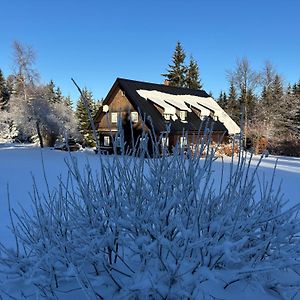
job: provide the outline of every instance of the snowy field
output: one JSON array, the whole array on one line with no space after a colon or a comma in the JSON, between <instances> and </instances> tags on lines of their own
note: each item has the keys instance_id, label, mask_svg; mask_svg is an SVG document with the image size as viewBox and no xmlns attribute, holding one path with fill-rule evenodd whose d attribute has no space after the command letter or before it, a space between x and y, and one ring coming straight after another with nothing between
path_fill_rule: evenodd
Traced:
<instances>
[{"instance_id":1,"label":"snowy field","mask_svg":"<svg viewBox=\"0 0 300 300\"><path fill-rule=\"evenodd\" d=\"M50 149L41 149L31 146L13 146L9 145L0 145L0 219L0 238L2 243L9 246L14 247L14 240L8 228L10 221L8 210L8 194L13 208L17 211L21 210L20 205L30 212L32 205L31 206L30 194L33 189L33 180L35 180L39 190L46 193L46 186L44 178L43 163L50 190L57 186L59 181L59 176L66 177L67 171L65 159L69 157L68 153ZM265 179L271 180L275 163L278 160L274 187L281 185L281 189L287 202L286 207L292 207L300 202L300 158L270 156L263 159L258 172L261 182ZM242 295L243 299L253 299L253 297L259 297L256 299L282 299L275 293L268 293L255 286L248 286L247 281L241 284L235 285L225 291L220 290L217 282L214 286L214 280L208 281L205 288L212 291L213 296L206 299L238 299ZM92 167L97 169L98 163L98 158L91 150L82 152L72 153L72 156L76 157L81 169L88 161ZM221 174L222 166L221 160L219 158L213 165L213 172L216 182L218 182ZM231 159L225 158L224 171L225 177L229 175L228 166ZM80 292L76 292L72 295L77 299L84 299L83 295L80 296ZM254 157L252 164L254 170L255 164L259 161L259 157ZM0 289L0 299L11 299L3 294L2 294ZM300 294L295 294L293 299L300 299ZM11 290L9 287L5 286L5 290ZM69 299L65 296L60 299Z\"/></svg>"}]
</instances>

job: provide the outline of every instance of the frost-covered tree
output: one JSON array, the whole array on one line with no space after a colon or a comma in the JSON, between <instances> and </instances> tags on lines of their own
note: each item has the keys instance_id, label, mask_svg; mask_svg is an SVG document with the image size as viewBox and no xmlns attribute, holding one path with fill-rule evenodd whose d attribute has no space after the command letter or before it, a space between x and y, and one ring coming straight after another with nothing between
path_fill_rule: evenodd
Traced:
<instances>
[{"instance_id":1,"label":"frost-covered tree","mask_svg":"<svg viewBox=\"0 0 300 300\"><path fill-rule=\"evenodd\" d=\"M47 86L45 87L40 86L39 88L36 88L35 96L31 97L30 101L23 101L17 96L12 96L10 109L11 117L15 124L19 130L20 139L25 140L32 140L37 137L41 146L53 146L58 137L66 135L76 137L77 135L77 120L72 110L62 103L52 103L47 97L48 93Z\"/></svg>"},{"instance_id":2,"label":"frost-covered tree","mask_svg":"<svg viewBox=\"0 0 300 300\"><path fill-rule=\"evenodd\" d=\"M24 45L17 41L16 40L13 44L14 70L14 85L15 93L19 96L23 97L25 101L29 98L32 91L39 78L39 74L34 67L36 55L32 47Z\"/></svg>"},{"instance_id":3,"label":"frost-covered tree","mask_svg":"<svg viewBox=\"0 0 300 300\"><path fill-rule=\"evenodd\" d=\"M10 113L8 111L4 110L0 110L0 143L5 142L11 142L15 140L18 137L19 133L18 129L17 128L12 119L12 117Z\"/></svg>"},{"instance_id":4,"label":"frost-covered tree","mask_svg":"<svg viewBox=\"0 0 300 300\"><path fill-rule=\"evenodd\" d=\"M0 68L0 110L8 109L7 108L8 103L10 96L10 95L5 78L4 77L2 70Z\"/></svg>"},{"instance_id":5,"label":"frost-covered tree","mask_svg":"<svg viewBox=\"0 0 300 300\"><path fill-rule=\"evenodd\" d=\"M63 102L65 105L67 107L71 109L73 108L73 103L70 96L66 96L65 98L64 96Z\"/></svg>"},{"instance_id":6,"label":"frost-covered tree","mask_svg":"<svg viewBox=\"0 0 300 300\"><path fill-rule=\"evenodd\" d=\"M55 103L61 103L63 102L63 98L62 93L60 87L57 87L55 91Z\"/></svg>"},{"instance_id":7,"label":"frost-covered tree","mask_svg":"<svg viewBox=\"0 0 300 300\"><path fill-rule=\"evenodd\" d=\"M55 100L55 85L53 80L49 80L51 81L46 85L46 89L45 91L47 95L48 101L52 103L53 103L57 102Z\"/></svg>"}]
</instances>

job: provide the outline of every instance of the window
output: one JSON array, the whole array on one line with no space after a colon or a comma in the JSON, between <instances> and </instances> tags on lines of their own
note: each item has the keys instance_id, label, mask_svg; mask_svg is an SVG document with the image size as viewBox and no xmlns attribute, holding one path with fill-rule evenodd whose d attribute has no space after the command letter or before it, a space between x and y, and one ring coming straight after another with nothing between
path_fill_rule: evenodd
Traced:
<instances>
[{"instance_id":1,"label":"window","mask_svg":"<svg viewBox=\"0 0 300 300\"><path fill-rule=\"evenodd\" d=\"M131 120L133 123L137 123L138 121L138 113L136 112L131 112L130 115Z\"/></svg>"},{"instance_id":2,"label":"window","mask_svg":"<svg viewBox=\"0 0 300 300\"><path fill-rule=\"evenodd\" d=\"M187 146L187 137L183 136L184 137L180 137L180 147L184 147Z\"/></svg>"},{"instance_id":3,"label":"window","mask_svg":"<svg viewBox=\"0 0 300 300\"><path fill-rule=\"evenodd\" d=\"M169 138L167 137L162 137L161 142L162 147L168 147L169 145Z\"/></svg>"},{"instance_id":4,"label":"window","mask_svg":"<svg viewBox=\"0 0 300 300\"><path fill-rule=\"evenodd\" d=\"M165 120L170 120L170 116L172 115L165 113L164 112L164 116Z\"/></svg>"},{"instance_id":5,"label":"window","mask_svg":"<svg viewBox=\"0 0 300 300\"><path fill-rule=\"evenodd\" d=\"M110 136L104 136L104 146L109 146L110 144Z\"/></svg>"},{"instance_id":6,"label":"window","mask_svg":"<svg viewBox=\"0 0 300 300\"><path fill-rule=\"evenodd\" d=\"M117 123L118 119L118 114L119 113L113 112L111 114L111 123Z\"/></svg>"},{"instance_id":7,"label":"window","mask_svg":"<svg viewBox=\"0 0 300 300\"><path fill-rule=\"evenodd\" d=\"M179 116L181 120L185 120L187 116L187 112L185 111L180 111L179 114Z\"/></svg>"}]
</instances>

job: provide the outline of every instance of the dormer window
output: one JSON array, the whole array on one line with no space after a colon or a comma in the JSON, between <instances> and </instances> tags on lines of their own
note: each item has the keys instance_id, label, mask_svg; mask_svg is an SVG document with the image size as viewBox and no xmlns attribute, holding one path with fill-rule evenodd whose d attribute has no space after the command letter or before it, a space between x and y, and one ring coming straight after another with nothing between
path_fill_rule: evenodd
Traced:
<instances>
[{"instance_id":1,"label":"dormer window","mask_svg":"<svg viewBox=\"0 0 300 300\"><path fill-rule=\"evenodd\" d=\"M137 123L138 121L138 112L131 112L130 114L130 118L132 123Z\"/></svg>"},{"instance_id":2,"label":"dormer window","mask_svg":"<svg viewBox=\"0 0 300 300\"><path fill-rule=\"evenodd\" d=\"M171 117L171 114L164 113L164 117L166 121L167 119L169 121Z\"/></svg>"},{"instance_id":3,"label":"dormer window","mask_svg":"<svg viewBox=\"0 0 300 300\"><path fill-rule=\"evenodd\" d=\"M187 146L188 140L187 142L187 137L185 136L181 136L180 139L180 147L184 147Z\"/></svg>"},{"instance_id":4,"label":"dormer window","mask_svg":"<svg viewBox=\"0 0 300 300\"><path fill-rule=\"evenodd\" d=\"M187 116L187 111L180 111L179 114L180 120L185 121Z\"/></svg>"},{"instance_id":5,"label":"dormer window","mask_svg":"<svg viewBox=\"0 0 300 300\"><path fill-rule=\"evenodd\" d=\"M111 123L117 123L118 121L118 113L116 112L112 112L111 115Z\"/></svg>"}]
</instances>

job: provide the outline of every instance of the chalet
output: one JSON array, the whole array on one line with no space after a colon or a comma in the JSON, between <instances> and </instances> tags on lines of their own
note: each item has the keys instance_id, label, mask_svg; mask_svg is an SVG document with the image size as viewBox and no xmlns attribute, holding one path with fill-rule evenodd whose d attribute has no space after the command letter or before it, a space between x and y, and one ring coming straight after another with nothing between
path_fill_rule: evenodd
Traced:
<instances>
[{"instance_id":1,"label":"chalet","mask_svg":"<svg viewBox=\"0 0 300 300\"><path fill-rule=\"evenodd\" d=\"M97 113L95 117L95 122L96 128L99 132L100 142L101 148L106 148L108 149L112 147L112 136L116 136L118 132L118 126L122 124L124 131L125 139L139 138L143 130L148 131L150 130L159 136L165 132L168 127L169 134L162 140L163 144L171 149L177 142L184 146L191 142L192 136L205 129L203 124L213 123L212 139L218 141L222 136L226 137L240 133L240 129L237 125L228 115L205 91L192 89L175 87L164 84L157 84L118 78L113 85L105 99L101 108ZM183 137L183 132L188 133ZM131 126L128 130L128 122Z\"/></svg>"}]
</instances>

